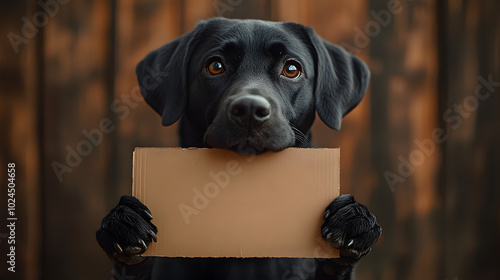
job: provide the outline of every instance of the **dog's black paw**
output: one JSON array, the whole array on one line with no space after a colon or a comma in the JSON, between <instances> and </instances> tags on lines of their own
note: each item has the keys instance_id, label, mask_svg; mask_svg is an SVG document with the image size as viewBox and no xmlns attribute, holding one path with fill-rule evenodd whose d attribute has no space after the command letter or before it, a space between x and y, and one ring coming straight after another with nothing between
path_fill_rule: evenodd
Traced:
<instances>
[{"instance_id":1,"label":"dog's black paw","mask_svg":"<svg viewBox=\"0 0 500 280\"><path fill-rule=\"evenodd\" d=\"M378 224L374 215L368 211L367 207L355 201L352 195L342 195L338 197L326 208L324 216L324 223L321 229L322 236L334 247L340 250L341 259L337 261L343 265L354 265L360 258L371 251L371 246L376 243L382 233L382 229Z\"/></svg>"},{"instance_id":2,"label":"dog's black paw","mask_svg":"<svg viewBox=\"0 0 500 280\"><path fill-rule=\"evenodd\" d=\"M156 226L151 223L152 217L151 213L147 207L134 197L126 195L121 197L119 204L102 220L101 227L96 233L96 238L99 244L109 256L120 262L131 265L136 264L144 260L141 254L145 251L153 239L156 243L156 236L157 230Z\"/></svg>"}]
</instances>

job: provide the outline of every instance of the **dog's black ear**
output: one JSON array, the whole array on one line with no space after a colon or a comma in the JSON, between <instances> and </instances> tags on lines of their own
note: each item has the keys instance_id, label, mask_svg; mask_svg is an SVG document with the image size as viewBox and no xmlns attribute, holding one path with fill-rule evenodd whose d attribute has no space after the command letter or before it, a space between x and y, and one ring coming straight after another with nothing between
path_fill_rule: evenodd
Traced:
<instances>
[{"instance_id":1,"label":"dog's black ear","mask_svg":"<svg viewBox=\"0 0 500 280\"><path fill-rule=\"evenodd\" d=\"M334 44L329 43L318 36L312 28L308 27L307 31L313 47L313 54L315 62L315 84L314 93L316 110L321 120L328 126L336 130L340 130L342 117L349 113L353 108L357 106L363 97L368 86L370 75L369 69L363 61L345 51L344 49Z\"/></svg>"},{"instance_id":2,"label":"dog's black ear","mask_svg":"<svg viewBox=\"0 0 500 280\"><path fill-rule=\"evenodd\" d=\"M171 125L179 119L183 112L185 107L187 96L187 78L188 64L197 35L203 27L203 23L199 23L194 30L159 48L149 53L136 67L136 72L141 92L145 100L156 112L162 116L162 124L165 126Z\"/></svg>"}]
</instances>

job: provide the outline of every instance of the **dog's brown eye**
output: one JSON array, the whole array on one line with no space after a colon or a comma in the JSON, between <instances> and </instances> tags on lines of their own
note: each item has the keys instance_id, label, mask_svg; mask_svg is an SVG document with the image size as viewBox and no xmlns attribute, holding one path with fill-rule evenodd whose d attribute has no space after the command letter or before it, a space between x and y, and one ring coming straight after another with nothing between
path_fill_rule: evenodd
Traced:
<instances>
[{"instance_id":1,"label":"dog's brown eye","mask_svg":"<svg viewBox=\"0 0 500 280\"><path fill-rule=\"evenodd\" d=\"M299 64L295 62L291 61L290 61L286 63L283 69L282 73L285 77L293 79L299 77L301 73L301 69Z\"/></svg>"},{"instance_id":2,"label":"dog's brown eye","mask_svg":"<svg viewBox=\"0 0 500 280\"><path fill-rule=\"evenodd\" d=\"M223 62L218 59L216 59L208 63L207 68L208 72L213 75L216 75L220 74L225 71L225 68Z\"/></svg>"}]
</instances>

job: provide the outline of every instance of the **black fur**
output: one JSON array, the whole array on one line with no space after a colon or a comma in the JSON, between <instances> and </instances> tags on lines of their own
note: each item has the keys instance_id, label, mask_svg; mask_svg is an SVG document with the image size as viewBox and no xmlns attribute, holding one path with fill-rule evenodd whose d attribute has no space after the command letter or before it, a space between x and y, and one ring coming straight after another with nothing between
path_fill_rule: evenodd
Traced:
<instances>
[{"instance_id":1,"label":"black fur","mask_svg":"<svg viewBox=\"0 0 500 280\"><path fill-rule=\"evenodd\" d=\"M361 101L369 81L369 71L365 64L339 47L323 40L310 28L294 23L282 23L253 20L231 20L218 18L199 23L194 30L150 53L139 63L136 70L141 91L147 103L162 116L162 125L170 125L180 119L179 133L182 147L208 147L230 149L240 153L261 153L269 150L279 151L289 147L311 147L310 131L316 112L324 123L334 129L340 129L342 117L350 111ZM353 266L368 252L381 235L381 229L373 215L350 195L341 195L326 208L321 234L332 246L340 249L341 259L219 259L143 258L139 256L152 241L156 241L156 228L151 222L152 216L148 209L133 197L124 196L116 207L103 220L96 238L106 253L113 258L120 269L144 279L351 279ZM209 71L210 65L225 71L214 73ZM297 73L294 69L301 70L296 79L286 74Z\"/></svg>"}]
</instances>

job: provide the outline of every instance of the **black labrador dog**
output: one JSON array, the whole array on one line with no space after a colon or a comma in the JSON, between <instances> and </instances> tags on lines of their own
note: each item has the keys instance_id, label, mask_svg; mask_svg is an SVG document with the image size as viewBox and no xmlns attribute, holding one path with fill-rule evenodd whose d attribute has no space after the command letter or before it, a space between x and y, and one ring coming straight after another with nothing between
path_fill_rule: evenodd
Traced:
<instances>
[{"instance_id":1,"label":"black labrador dog","mask_svg":"<svg viewBox=\"0 0 500 280\"><path fill-rule=\"evenodd\" d=\"M179 135L182 147L208 147L234 150L239 153L259 153L282 150L288 147L312 147L310 130L317 113L323 122L331 128L340 129L341 119L361 101L369 81L369 70L364 63L341 48L322 39L310 28L295 23L215 18L200 22L192 31L148 54L138 65L136 70L141 91L146 101L162 118L162 124L168 126L180 119ZM353 267L363 255L367 254L382 232L374 215L348 195L342 195L334 200L322 214L325 222L319 231L332 246L341 250L340 259L300 259L278 258L267 259L251 258L246 259L228 258L144 258L139 256L156 237L157 229L151 222L152 216L147 207L131 196L123 196L118 205L103 220L97 235L98 243L115 262L121 272L132 279L172 279L351 279Z\"/></svg>"}]
</instances>

